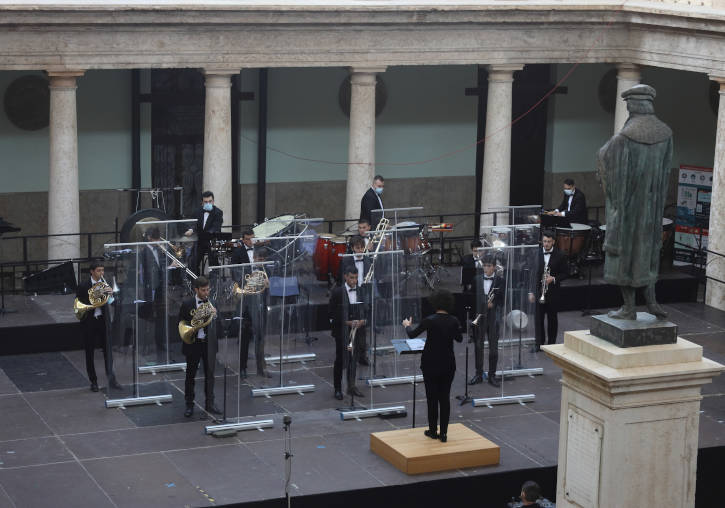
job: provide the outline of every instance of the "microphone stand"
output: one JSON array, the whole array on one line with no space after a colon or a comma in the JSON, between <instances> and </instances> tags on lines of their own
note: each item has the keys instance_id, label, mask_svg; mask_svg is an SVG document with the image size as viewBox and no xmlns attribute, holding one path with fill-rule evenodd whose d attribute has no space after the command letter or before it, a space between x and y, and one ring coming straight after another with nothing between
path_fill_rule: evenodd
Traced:
<instances>
[{"instance_id":1,"label":"microphone stand","mask_svg":"<svg viewBox=\"0 0 725 508\"><path fill-rule=\"evenodd\" d=\"M287 507L290 508L291 502L289 487L291 482L292 462L292 458L293 456L291 446L291 426L292 420L290 415L284 415L283 420L283 426L285 434L284 445L285 473L285 496L287 503Z\"/></svg>"},{"instance_id":2,"label":"microphone stand","mask_svg":"<svg viewBox=\"0 0 725 508\"><path fill-rule=\"evenodd\" d=\"M469 396L468 387L468 378L469 370L468 372L469 362L469 345L471 338L470 315L470 306L466 306L466 324L468 340L466 342L466 360L465 367L464 384L465 388L464 390L464 394L456 396L456 399L460 401L461 406L465 404L470 403L473 399Z\"/></svg>"}]
</instances>

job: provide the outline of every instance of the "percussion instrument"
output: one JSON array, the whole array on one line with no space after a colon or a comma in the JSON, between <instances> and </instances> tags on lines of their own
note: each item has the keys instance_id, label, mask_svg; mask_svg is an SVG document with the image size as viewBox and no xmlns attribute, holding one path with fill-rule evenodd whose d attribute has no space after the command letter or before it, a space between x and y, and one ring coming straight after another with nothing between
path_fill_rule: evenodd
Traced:
<instances>
[{"instance_id":1,"label":"percussion instrument","mask_svg":"<svg viewBox=\"0 0 725 508\"><path fill-rule=\"evenodd\" d=\"M421 255L426 253L432 248L425 233L427 228L420 224L410 221L404 221L397 224L392 229L397 237L398 248L402 250L407 254L412 254Z\"/></svg>"},{"instance_id":2,"label":"percussion instrument","mask_svg":"<svg viewBox=\"0 0 725 508\"><path fill-rule=\"evenodd\" d=\"M317 240L315 250L313 256L313 261L318 281L319 280L324 281L328 280L329 265L332 240L335 236L331 234L319 234Z\"/></svg>"},{"instance_id":3,"label":"percussion instrument","mask_svg":"<svg viewBox=\"0 0 725 508\"><path fill-rule=\"evenodd\" d=\"M267 238L277 236L285 236L285 232L293 227L295 218L295 215L281 215L268 220L252 228L256 237L263 238Z\"/></svg>"},{"instance_id":4,"label":"percussion instrument","mask_svg":"<svg viewBox=\"0 0 725 508\"><path fill-rule=\"evenodd\" d=\"M336 236L331 239L329 259L329 270L333 277L338 277L339 272L342 261L340 255L344 255L347 250L347 242L345 237L340 236Z\"/></svg>"},{"instance_id":5,"label":"percussion instrument","mask_svg":"<svg viewBox=\"0 0 725 508\"><path fill-rule=\"evenodd\" d=\"M584 248L591 232L591 226L583 224L571 223L571 228L564 228L560 227L556 228L556 245L558 249L564 252L571 257L578 255Z\"/></svg>"},{"instance_id":6,"label":"percussion instrument","mask_svg":"<svg viewBox=\"0 0 725 508\"><path fill-rule=\"evenodd\" d=\"M673 233L674 227L673 220L668 218L662 218L662 241L664 246L671 237ZM606 224L599 226L599 229L605 233L607 229Z\"/></svg>"}]
</instances>

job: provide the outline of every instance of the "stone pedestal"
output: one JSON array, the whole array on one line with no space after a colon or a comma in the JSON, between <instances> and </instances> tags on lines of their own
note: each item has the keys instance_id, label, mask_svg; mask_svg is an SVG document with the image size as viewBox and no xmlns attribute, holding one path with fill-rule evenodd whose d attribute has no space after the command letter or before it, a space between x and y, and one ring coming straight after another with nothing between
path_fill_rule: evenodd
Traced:
<instances>
[{"instance_id":1,"label":"stone pedestal","mask_svg":"<svg viewBox=\"0 0 725 508\"><path fill-rule=\"evenodd\" d=\"M711 78L719 83L719 105L717 123L715 151L709 225L709 236L708 249L725 255L725 77L717 77L711 76ZM706 291L706 304L725 311L725 257L714 254L708 254L706 273L708 277Z\"/></svg>"},{"instance_id":2,"label":"stone pedestal","mask_svg":"<svg viewBox=\"0 0 725 508\"><path fill-rule=\"evenodd\" d=\"M513 73L524 68L519 65L489 65L488 70L488 87L485 134L482 188L481 199L481 211L508 206L510 195L511 143L512 99ZM492 216L482 216L481 225L488 226L493 224Z\"/></svg>"},{"instance_id":3,"label":"stone pedestal","mask_svg":"<svg viewBox=\"0 0 725 508\"><path fill-rule=\"evenodd\" d=\"M232 210L232 175L231 152L231 101L230 96L231 76L238 73L238 70L221 70L205 69L205 112L204 135L203 168L203 191L209 190L213 192L215 205L223 211L223 225L229 225L233 223ZM200 194L196 199L200 202L202 198Z\"/></svg>"},{"instance_id":4,"label":"stone pedestal","mask_svg":"<svg viewBox=\"0 0 725 508\"><path fill-rule=\"evenodd\" d=\"M694 507L699 415L701 387L725 368L721 365L702 357L702 347L681 338L674 344L621 348L583 331L565 332L564 344L541 346L562 370L562 389L558 465L557 507L617 508L639 505L685 507Z\"/></svg>"},{"instance_id":5,"label":"stone pedestal","mask_svg":"<svg viewBox=\"0 0 725 508\"><path fill-rule=\"evenodd\" d=\"M384 72L385 67L353 68L350 75L351 87L351 98L349 128L348 168L347 173L345 219L357 219L360 214L360 205L363 195L371 185L375 172L375 103L376 73Z\"/></svg>"},{"instance_id":6,"label":"stone pedestal","mask_svg":"<svg viewBox=\"0 0 725 508\"><path fill-rule=\"evenodd\" d=\"M85 73L81 71L63 71L61 72L48 72L50 97L49 124L49 170L48 215L48 235L80 233L77 130L76 79ZM48 240L48 260L65 260L80 257L80 236L51 236Z\"/></svg>"},{"instance_id":7,"label":"stone pedestal","mask_svg":"<svg viewBox=\"0 0 725 508\"><path fill-rule=\"evenodd\" d=\"M638 311L636 320L625 320L612 318L605 314L592 316L590 333L617 346L626 348L649 345L668 344L673 344L677 342L677 325L668 321L658 320L654 315Z\"/></svg>"},{"instance_id":8,"label":"stone pedestal","mask_svg":"<svg viewBox=\"0 0 725 508\"><path fill-rule=\"evenodd\" d=\"M640 83L641 77L639 66L629 63L621 63L617 65L617 85L614 128L615 134L621 130L629 115L627 109L626 102L622 99L621 94L626 90Z\"/></svg>"}]
</instances>

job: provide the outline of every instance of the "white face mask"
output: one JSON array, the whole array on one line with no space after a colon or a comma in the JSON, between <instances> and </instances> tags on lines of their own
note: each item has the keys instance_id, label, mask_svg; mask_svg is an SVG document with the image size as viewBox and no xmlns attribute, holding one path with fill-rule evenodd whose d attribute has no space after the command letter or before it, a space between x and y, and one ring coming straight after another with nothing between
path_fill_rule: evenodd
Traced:
<instances>
[{"instance_id":1,"label":"white face mask","mask_svg":"<svg viewBox=\"0 0 725 508\"><path fill-rule=\"evenodd\" d=\"M570 196L574 193L574 190L572 189L564 189L564 191L565 195Z\"/></svg>"}]
</instances>

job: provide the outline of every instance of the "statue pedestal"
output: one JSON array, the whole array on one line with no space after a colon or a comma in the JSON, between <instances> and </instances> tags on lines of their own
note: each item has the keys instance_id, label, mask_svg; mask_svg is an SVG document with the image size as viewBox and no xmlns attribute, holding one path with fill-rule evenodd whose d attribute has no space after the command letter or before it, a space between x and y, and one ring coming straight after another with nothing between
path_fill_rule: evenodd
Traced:
<instances>
[{"instance_id":1,"label":"statue pedestal","mask_svg":"<svg viewBox=\"0 0 725 508\"><path fill-rule=\"evenodd\" d=\"M635 505L694 507L700 398L701 386L724 370L724 366L702 357L702 347L678 337L676 343L622 348L582 331L565 332L564 344L541 346L562 370L562 390L558 466L557 507L618 508Z\"/></svg>"}]
</instances>

